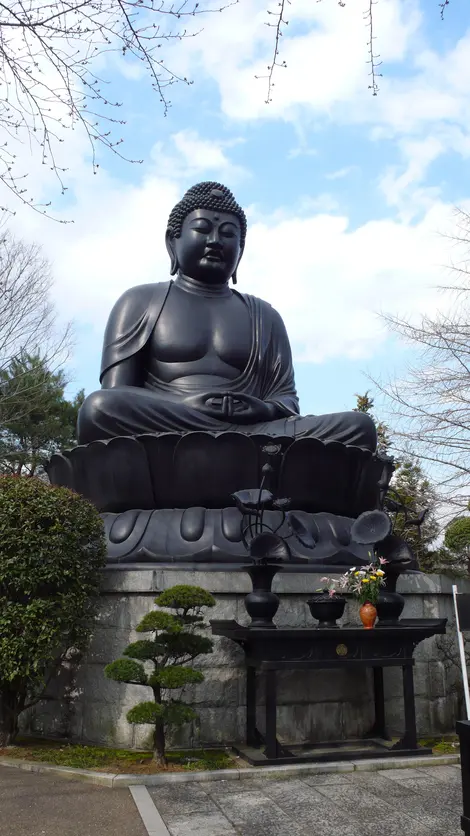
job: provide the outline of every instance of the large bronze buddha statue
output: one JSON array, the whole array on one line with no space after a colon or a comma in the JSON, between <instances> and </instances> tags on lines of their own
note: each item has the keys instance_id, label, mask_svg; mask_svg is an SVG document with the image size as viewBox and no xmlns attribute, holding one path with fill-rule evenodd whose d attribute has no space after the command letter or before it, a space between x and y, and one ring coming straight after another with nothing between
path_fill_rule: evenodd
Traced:
<instances>
[{"instance_id":1,"label":"large bronze buddha statue","mask_svg":"<svg viewBox=\"0 0 470 836\"><path fill-rule=\"evenodd\" d=\"M300 417L289 341L282 318L267 302L229 288L230 278L234 284L244 249L247 224L244 212L226 187L214 182L205 182L191 187L171 213L166 234L166 245L171 259L171 274L175 280L137 286L125 292L115 305L106 327L100 379L102 390L89 395L81 409L78 427L79 443L145 433L202 431L219 432L227 431L296 438L310 436L326 441L336 441L374 452L376 445L376 427L367 415L357 412Z\"/></svg>"},{"instance_id":2,"label":"large bronze buddha statue","mask_svg":"<svg viewBox=\"0 0 470 836\"><path fill-rule=\"evenodd\" d=\"M128 290L115 305L106 327L100 380L102 389L89 395L80 410L78 426L79 447L53 456L47 470L52 483L69 486L93 501L104 516L109 561L122 564L157 563L241 565L247 558L241 535L242 518L233 496L236 491L257 488L268 471L272 496L290 499L290 508L303 516L303 523L309 534L308 541L289 540L293 563L313 564L317 567L368 563L370 549L355 540L353 523L364 511L380 508L394 467L376 455L376 429L369 416L356 412L300 417L289 341L281 316L266 302L233 289L245 244L247 218L228 188L206 181L191 188L170 214L166 237L173 279L161 283L141 285ZM265 516L267 523L289 538L285 517L273 501Z\"/></svg>"}]
</instances>

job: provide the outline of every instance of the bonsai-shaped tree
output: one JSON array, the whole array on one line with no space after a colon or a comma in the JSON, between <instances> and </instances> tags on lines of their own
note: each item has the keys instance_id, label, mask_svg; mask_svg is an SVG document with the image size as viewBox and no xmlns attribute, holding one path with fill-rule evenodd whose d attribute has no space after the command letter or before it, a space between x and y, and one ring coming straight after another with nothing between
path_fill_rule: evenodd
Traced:
<instances>
[{"instance_id":1,"label":"bonsai-shaped tree","mask_svg":"<svg viewBox=\"0 0 470 836\"><path fill-rule=\"evenodd\" d=\"M18 716L42 698L49 679L55 674L63 663L85 650L93 625L93 619L106 552L102 521L95 507L84 498L64 487L54 487L37 478L5 475L0 477L0 748L12 743L18 730Z\"/></svg>"},{"instance_id":2,"label":"bonsai-shaped tree","mask_svg":"<svg viewBox=\"0 0 470 836\"><path fill-rule=\"evenodd\" d=\"M151 724L154 728L154 761L161 766L166 765L165 748L165 728L179 726L198 718L195 710L180 699L173 699L171 692L204 680L203 673L186 665L200 655L212 652L213 642L207 637L200 635L197 631L206 626L202 613L203 607L212 607L216 604L213 596L198 586L176 585L161 593L155 600L157 607L164 608L147 613L136 628L136 632L152 634L151 638L140 640L127 646L122 654L128 658L114 661L106 666L104 675L115 681L148 686L152 689L154 700L140 702L126 714L130 724Z\"/></svg>"}]
</instances>

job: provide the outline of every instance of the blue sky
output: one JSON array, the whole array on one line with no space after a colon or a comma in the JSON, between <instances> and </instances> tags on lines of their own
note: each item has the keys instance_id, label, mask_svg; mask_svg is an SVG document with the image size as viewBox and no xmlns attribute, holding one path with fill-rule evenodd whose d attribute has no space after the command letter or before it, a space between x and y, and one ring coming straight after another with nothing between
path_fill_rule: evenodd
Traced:
<instances>
[{"instance_id":1,"label":"blue sky","mask_svg":"<svg viewBox=\"0 0 470 836\"><path fill-rule=\"evenodd\" d=\"M67 167L68 197L59 199L50 180L23 148L32 179L42 196L54 198L54 212L75 222L60 226L31 212L20 211L11 223L23 238L40 242L53 265L55 299L61 318L75 321L76 343L70 363L73 390L83 386L88 393L97 387L102 335L111 305L128 286L169 277L164 235L168 211L186 188L202 179L217 179L231 187L249 215L247 247L239 272L239 288L269 300L283 315L292 341L302 411L318 413L352 408L355 393L372 387L365 374L386 379L403 373L411 352L389 335L377 313L385 311L417 318L423 313L433 313L444 303L435 286L443 281L451 257L449 243L439 233L453 230L453 206L470 206L470 9L467 0L452 0L441 22L437 1L379 0L375 7L376 49L382 60L379 96L373 97L368 89L367 36L360 3L350 1L341 9L335 0L292 0L281 50L289 67L276 73L272 104L265 105L266 83L253 77L271 60L272 30L267 29L266 0L242 0L222 13L198 19L194 28L205 27L197 37L163 48L169 66L195 80L193 86L177 85L170 90L173 105L166 117L140 70L112 58L100 70L109 80L109 96L123 101L125 154L144 159L143 164L129 164L104 151L99 153L100 171L93 177L86 142L78 131L67 134L60 152Z\"/></svg>"}]
</instances>

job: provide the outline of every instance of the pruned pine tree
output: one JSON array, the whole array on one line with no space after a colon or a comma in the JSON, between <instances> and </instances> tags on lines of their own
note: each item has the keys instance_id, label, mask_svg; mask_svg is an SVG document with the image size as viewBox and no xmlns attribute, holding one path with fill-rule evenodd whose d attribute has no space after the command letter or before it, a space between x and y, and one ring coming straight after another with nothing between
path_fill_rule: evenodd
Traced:
<instances>
[{"instance_id":1,"label":"pruned pine tree","mask_svg":"<svg viewBox=\"0 0 470 836\"><path fill-rule=\"evenodd\" d=\"M212 652L213 641L200 633L206 625L202 613L204 609L216 605L212 595L200 587L184 585L176 585L162 593L154 601L159 609L148 612L136 628L137 633L149 634L147 638L129 644L123 652L124 658L112 662L105 667L105 676L115 681L146 686L153 691L153 700L140 702L127 713L129 723L152 725L153 729L154 760L160 766L166 766L166 730L171 727L178 727L198 718L196 711L181 698L182 689L187 685L201 683L204 679L203 673L189 665L200 655Z\"/></svg>"}]
</instances>

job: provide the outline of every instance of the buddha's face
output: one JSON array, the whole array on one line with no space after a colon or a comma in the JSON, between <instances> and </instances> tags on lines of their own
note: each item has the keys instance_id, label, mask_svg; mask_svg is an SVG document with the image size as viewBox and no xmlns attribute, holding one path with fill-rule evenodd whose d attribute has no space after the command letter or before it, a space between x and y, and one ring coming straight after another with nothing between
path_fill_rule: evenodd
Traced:
<instances>
[{"instance_id":1,"label":"buddha's face","mask_svg":"<svg viewBox=\"0 0 470 836\"><path fill-rule=\"evenodd\" d=\"M239 221L235 215L206 209L196 209L185 217L180 237L171 239L170 245L174 250L180 270L184 274L199 281L207 283L221 283L229 280L235 272L242 254L241 241L241 229Z\"/></svg>"}]
</instances>

